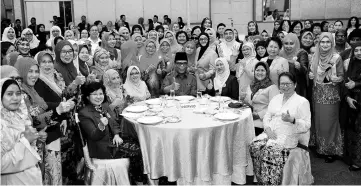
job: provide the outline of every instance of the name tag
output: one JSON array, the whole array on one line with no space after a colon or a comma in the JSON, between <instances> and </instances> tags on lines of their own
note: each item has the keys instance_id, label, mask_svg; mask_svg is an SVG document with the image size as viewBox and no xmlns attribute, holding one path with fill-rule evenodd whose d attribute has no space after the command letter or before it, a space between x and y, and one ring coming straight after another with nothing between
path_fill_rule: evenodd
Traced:
<instances>
[{"instance_id":1,"label":"name tag","mask_svg":"<svg viewBox=\"0 0 361 186\"><path fill-rule=\"evenodd\" d=\"M185 104L181 104L181 108L184 109L195 109L197 105L194 103L183 103Z\"/></svg>"}]
</instances>

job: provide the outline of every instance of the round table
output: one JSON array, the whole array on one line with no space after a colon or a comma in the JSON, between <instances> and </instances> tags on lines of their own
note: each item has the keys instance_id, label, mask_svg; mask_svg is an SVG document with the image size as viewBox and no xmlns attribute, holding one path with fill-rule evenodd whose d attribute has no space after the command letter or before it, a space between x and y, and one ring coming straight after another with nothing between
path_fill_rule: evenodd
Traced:
<instances>
[{"instance_id":1,"label":"round table","mask_svg":"<svg viewBox=\"0 0 361 186\"><path fill-rule=\"evenodd\" d=\"M195 184L231 184L231 182L242 184L246 184L246 175L253 175L253 170L252 161L249 152L249 144L255 136L254 127L251 108L240 109L239 118L235 120L227 122L216 120L210 115L200 114L194 113L194 109L181 109L181 114L182 120L178 123L163 123L156 125L147 125L138 123L136 119L124 118L133 124L138 136L142 152L144 165L144 173L148 175L151 179L157 179L163 176L167 176L169 181L177 181L178 184L184 184L188 185ZM211 102L208 107L217 107L217 103ZM123 114L127 113L127 109L124 109Z\"/></svg>"}]
</instances>

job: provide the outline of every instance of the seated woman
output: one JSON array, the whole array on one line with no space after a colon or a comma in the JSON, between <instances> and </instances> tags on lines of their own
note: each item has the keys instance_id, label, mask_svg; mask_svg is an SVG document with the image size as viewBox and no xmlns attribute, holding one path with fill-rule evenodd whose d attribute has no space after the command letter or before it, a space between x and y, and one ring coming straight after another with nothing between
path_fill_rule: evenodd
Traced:
<instances>
[{"instance_id":1,"label":"seated woman","mask_svg":"<svg viewBox=\"0 0 361 186\"><path fill-rule=\"evenodd\" d=\"M238 81L236 77L232 75L230 75L229 65L226 59L224 58L219 58L215 60L216 66L216 73L215 77L213 81L214 83L214 87L215 91L220 93L222 97L223 96L226 96L232 98L230 99L238 100L239 94L239 86Z\"/></svg>"},{"instance_id":2,"label":"seated woman","mask_svg":"<svg viewBox=\"0 0 361 186\"><path fill-rule=\"evenodd\" d=\"M267 64L263 62L258 62L255 66L254 76L254 80L249 87L248 85L247 91L245 95L239 95L243 100L245 96L245 101L250 104L253 108L253 116L255 128L256 136L263 132L263 127L264 129L263 123L264 115L265 115L269 104L273 97L279 94L279 90L277 86L273 84L270 78L270 72Z\"/></svg>"},{"instance_id":3,"label":"seated woman","mask_svg":"<svg viewBox=\"0 0 361 186\"><path fill-rule=\"evenodd\" d=\"M39 137L37 130L31 127L31 120L28 115L28 111L23 100L20 87L16 81L8 78L0 79L1 99L1 144L1 185L42 185L42 175L38 163L41 159L39 155L36 151L35 142Z\"/></svg>"},{"instance_id":4,"label":"seated woman","mask_svg":"<svg viewBox=\"0 0 361 186\"><path fill-rule=\"evenodd\" d=\"M89 155L95 167L93 174L87 182L92 185L130 185L130 181L138 181L143 172L143 164L139 145L135 140L122 138L121 128L120 124L115 121L116 116L109 107L105 94L106 93L104 85L99 82L91 82L82 87L83 96L82 97L85 105L79 112L80 128L88 145ZM130 168L131 178L128 177L128 168Z\"/></svg>"},{"instance_id":5,"label":"seated woman","mask_svg":"<svg viewBox=\"0 0 361 186\"><path fill-rule=\"evenodd\" d=\"M125 96L129 95L135 101L143 101L147 99L151 96L149 91L144 81L141 80L141 76L139 68L136 66L130 66L127 71L126 81L125 82L123 88L124 86L124 90Z\"/></svg>"},{"instance_id":6,"label":"seated woman","mask_svg":"<svg viewBox=\"0 0 361 186\"><path fill-rule=\"evenodd\" d=\"M103 77L103 81L104 85L106 88L106 94L108 99L109 97L110 108L117 113L121 113L125 105L124 92L123 86L122 85L122 81L119 74L116 70L112 69L108 69L104 74Z\"/></svg>"},{"instance_id":7,"label":"seated woman","mask_svg":"<svg viewBox=\"0 0 361 186\"><path fill-rule=\"evenodd\" d=\"M94 63L95 65L90 67L90 73L95 75L96 80L100 81L102 78L106 70L111 69L110 60L111 62L109 52L102 48L99 47L95 50L94 55ZM95 76L91 75L90 78L88 75L88 79L91 79Z\"/></svg>"},{"instance_id":8,"label":"seated woman","mask_svg":"<svg viewBox=\"0 0 361 186\"><path fill-rule=\"evenodd\" d=\"M283 169L292 150L300 143L307 146L309 138L309 131L311 124L311 119L310 106L307 99L298 95L295 91L297 83L294 75L287 72L282 72L279 77L279 81L280 89L282 94L276 95L269 104L268 109L263 119L265 130L265 132L256 137L250 145L250 151L253 161L254 171L258 182L263 185L280 185L283 180ZM307 176L307 179L306 177L298 178L299 174L295 176L293 171L291 176L292 176L301 181L312 180L310 170L301 176ZM298 184L312 184L310 183L295 183ZM306 171L303 169L298 169L298 171ZM310 161L305 161L309 165Z\"/></svg>"}]
</instances>

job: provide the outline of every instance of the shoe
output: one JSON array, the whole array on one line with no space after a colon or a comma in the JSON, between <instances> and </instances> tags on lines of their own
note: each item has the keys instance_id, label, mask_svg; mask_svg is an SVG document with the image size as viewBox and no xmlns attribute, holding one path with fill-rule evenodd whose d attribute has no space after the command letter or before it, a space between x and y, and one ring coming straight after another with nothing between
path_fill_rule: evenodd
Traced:
<instances>
[{"instance_id":1,"label":"shoe","mask_svg":"<svg viewBox=\"0 0 361 186\"><path fill-rule=\"evenodd\" d=\"M359 167L356 165L351 165L350 167L349 165L349 170L352 171L360 171L361 169L361 167Z\"/></svg>"},{"instance_id":2,"label":"shoe","mask_svg":"<svg viewBox=\"0 0 361 186\"><path fill-rule=\"evenodd\" d=\"M330 156L326 157L325 162L326 163L332 163L337 159L333 158L335 157Z\"/></svg>"}]
</instances>

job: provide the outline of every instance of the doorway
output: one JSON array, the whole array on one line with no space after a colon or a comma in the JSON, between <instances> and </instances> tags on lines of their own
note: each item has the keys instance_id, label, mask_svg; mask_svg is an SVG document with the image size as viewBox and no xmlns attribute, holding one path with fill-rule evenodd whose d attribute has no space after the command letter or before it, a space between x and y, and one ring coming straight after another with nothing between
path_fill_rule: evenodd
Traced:
<instances>
[{"instance_id":1,"label":"doorway","mask_svg":"<svg viewBox=\"0 0 361 186\"><path fill-rule=\"evenodd\" d=\"M24 0L26 25L29 26L31 17L35 17L37 24L45 24L45 30L48 31L50 30L52 26L56 25L60 27L63 33L67 28L69 23L73 21L73 16L72 11L73 13L72 0L65 0L61 1L55 0L49 0L45 1L39 0Z\"/></svg>"}]
</instances>

